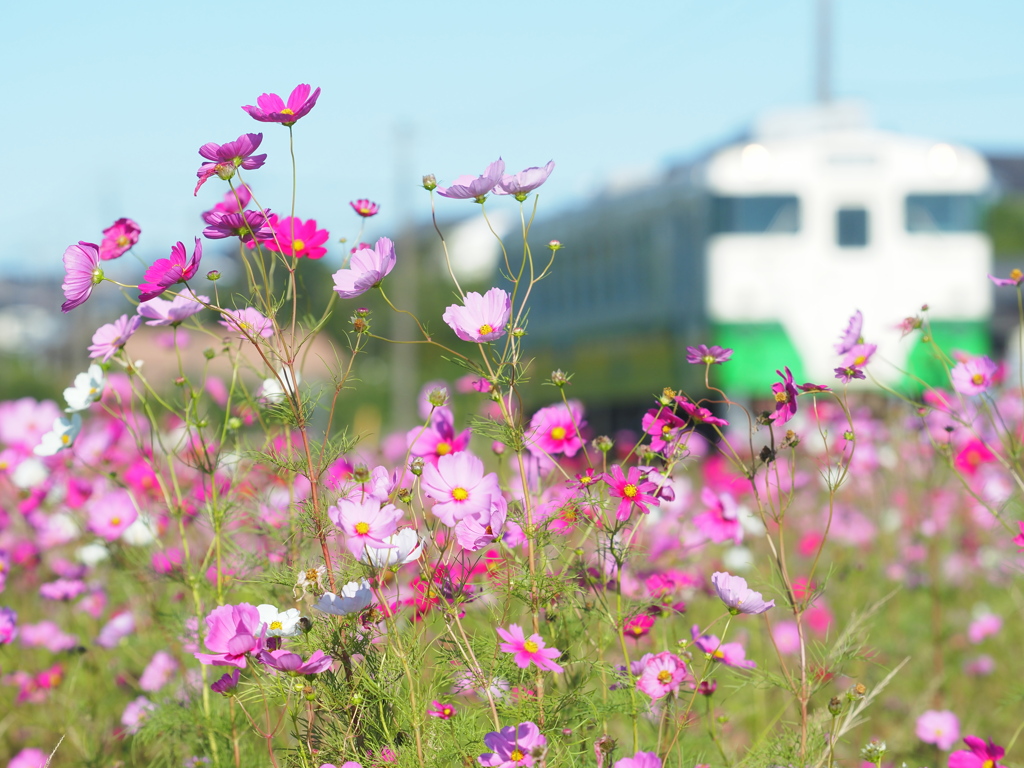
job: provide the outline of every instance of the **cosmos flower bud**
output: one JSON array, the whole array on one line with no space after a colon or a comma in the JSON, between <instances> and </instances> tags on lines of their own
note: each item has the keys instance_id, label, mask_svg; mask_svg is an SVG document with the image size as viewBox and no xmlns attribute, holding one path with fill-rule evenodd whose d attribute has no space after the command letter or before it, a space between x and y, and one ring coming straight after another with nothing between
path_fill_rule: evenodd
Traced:
<instances>
[{"instance_id":1,"label":"cosmos flower bud","mask_svg":"<svg viewBox=\"0 0 1024 768\"><path fill-rule=\"evenodd\" d=\"M610 437L602 435L594 439L592 445L598 450L606 454L613 448L613 442Z\"/></svg>"},{"instance_id":2,"label":"cosmos flower bud","mask_svg":"<svg viewBox=\"0 0 1024 768\"><path fill-rule=\"evenodd\" d=\"M422 184L423 188L429 191L436 189L437 185L437 181L434 174L427 174L422 177Z\"/></svg>"},{"instance_id":3,"label":"cosmos flower bud","mask_svg":"<svg viewBox=\"0 0 1024 768\"><path fill-rule=\"evenodd\" d=\"M556 386L561 388L562 387L569 383L570 376L566 375L560 368L551 373L551 383Z\"/></svg>"},{"instance_id":4,"label":"cosmos flower bud","mask_svg":"<svg viewBox=\"0 0 1024 768\"><path fill-rule=\"evenodd\" d=\"M830 699L828 706L828 710L833 717L837 717L840 713L842 709L842 700L838 697L834 697Z\"/></svg>"},{"instance_id":5,"label":"cosmos flower bud","mask_svg":"<svg viewBox=\"0 0 1024 768\"><path fill-rule=\"evenodd\" d=\"M554 252L564 247L559 240L552 240L546 245L550 250Z\"/></svg>"},{"instance_id":6,"label":"cosmos flower bud","mask_svg":"<svg viewBox=\"0 0 1024 768\"><path fill-rule=\"evenodd\" d=\"M418 456L411 461L410 468L412 472L415 476L421 476L423 472L425 463L423 457Z\"/></svg>"},{"instance_id":7,"label":"cosmos flower bud","mask_svg":"<svg viewBox=\"0 0 1024 768\"><path fill-rule=\"evenodd\" d=\"M363 484L368 483L371 478L370 472L368 468L364 463L354 466L352 475L353 479L356 483Z\"/></svg>"},{"instance_id":8,"label":"cosmos flower bud","mask_svg":"<svg viewBox=\"0 0 1024 768\"><path fill-rule=\"evenodd\" d=\"M206 278L210 281L216 281L220 279L221 273L217 270L211 270L206 274Z\"/></svg>"},{"instance_id":9,"label":"cosmos flower bud","mask_svg":"<svg viewBox=\"0 0 1024 768\"><path fill-rule=\"evenodd\" d=\"M861 749L860 754L863 759L875 763L879 763L884 757L887 751L886 742L878 739L872 739Z\"/></svg>"},{"instance_id":10,"label":"cosmos flower bud","mask_svg":"<svg viewBox=\"0 0 1024 768\"><path fill-rule=\"evenodd\" d=\"M448 392L446 388L442 387L431 390L428 396L428 401L432 407L443 407L448 401Z\"/></svg>"}]
</instances>

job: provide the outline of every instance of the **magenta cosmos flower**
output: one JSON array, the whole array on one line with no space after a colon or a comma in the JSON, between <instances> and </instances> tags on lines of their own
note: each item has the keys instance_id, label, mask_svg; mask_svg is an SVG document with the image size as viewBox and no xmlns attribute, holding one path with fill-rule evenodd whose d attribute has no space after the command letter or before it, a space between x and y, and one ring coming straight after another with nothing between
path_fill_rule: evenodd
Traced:
<instances>
[{"instance_id":1,"label":"magenta cosmos flower","mask_svg":"<svg viewBox=\"0 0 1024 768\"><path fill-rule=\"evenodd\" d=\"M431 703L431 708L427 710L427 715L443 720L451 720L457 713L456 708L451 704L443 703L434 699Z\"/></svg>"},{"instance_id":2,"label":"magenta cosmos flower","mask_svg":"<svg viewBox=\"0 0 1024 768\"><path fill-rule=\"evenodd\" d=\"M305 222L297 218L287 217L274 222L273 227L276 237L267 241L266 245L269 250L298 258L305 257L313 260L322 258L327 252L326 248L321 246L329 239L329 232L324 229L317 229L317 221L311 218Z\"/></svg>"},{"instance_id":3,"label":"magenta cosmos flower","mask_svg":"<svg viewBox=\"0 0 1024 768\"><path fill-rule=\"evenodd\" d=\"M431 512L450 528L468 515L490 510L493 498L500 496L501 492L496 473L485 473L483 462L468 451L441 456L435 466L426 464L420 483L424 493L436 501Z\"/></svg>"},{"instance_id":4,"label":"magenta cosmos flower","mask_svg":"<svg viewBox=\"0 0 1024 768\"><path fill-rule=\"evenodd\" d=\"M1015 268L1009 274L1008 278L998 278L988 274L989 279L997 286L1019 286L1024 280L1024 272Z\"/></svg>"},{"instance_id":5,"label":"magenta cosmos flower","mask_svg":"<svg viewBox=\"0 0 1024 768\"><path fill-rule=\"evenodd\" d=\"M130 525L134 523L138 517L137 510L128 492L121 489L117 489L91 500L89 506L89 530L107 541L116 541Z\"/></svg>"},{"instance_id":6,"label":"magenta cosmos flower","mask_svg":"<svg viewBox=\"0 0 1024 768\"><path fill-rule=\"evenodd\" d=\"M956 364L951 372L951 378L954 389L959 393L970 396L981 394L992 386L994 375L998 372L998 367L987 355Z\"/></svg>"},{"instance_id":7,"label":"magenta cosmos flower","mask_svg":"<svg viewBox=\"0 0 1024 768\"><path fill-rule=\"evenodd\" d=\"M454 418L450 408L441 405L432 412L428 426L416 426L406 434L406 444L411 456L420 457L434 466L440 457L465 450L469 445L471 430L467 429L456 435L454 429Z\"/></svg>"},{"instance_id":8,"label":"magenta cosmos flower","mask_svg":"<svg viewBox=\"0 0 1024 768\"><path fill-rule=\"evenodd\" d=\"M655 752L638 752L632 757L623 758L615 762L613 768L662 768L662 762Z\"/></svg>"},{"instance_id":9,"label":"magenta cosmos flower","mask_svg":"<svg viewBox=\"0 0 1024 768\"><path fill-rule=\"evenodd\" d=\"M195 245L191 259L187 258L185 247L182 242L177 242L172 248L168 259L157 259L146 271L143 282L138 286L140 292L139 301L145 302L158 296L173 285L189 280L195 275L198 270L202 256L202 245L199 238L195 238Z\"/></svg>"},{"instance_id":10,"label":"magenta cosmos flower","mask_svg":"<svg viewBox=\"0 0 1024 768\"><path fill-rule=\"evenodd\" d=\"M257 98L257 106L246 105L242 107L251 117L261 122L279 123L286 126L291 126L301 118L310 112L316 103L321 91L318 86L310 95L310 84L298 84L288 97L287 103L277 94L263 94Z\"/></svg>"},{"instance_id":11,"label":"magenta cosmos flower","mask_svg":"<svg viewBox=\"0 0 1024 768\"><path fill-rule=\"evenodd\" d=\"M574 457L582 446L583 440L579 430L587 424L583 417L583 408L577 400L571 400L567 403L560 403L540 409L532 417L527 433L527 448L535 456L564 454L568 457Z\"/></svg>"},{"instance_id":12,"label":"magenta cosmos flower","mask_svg":"<svg viewBox=\"0 0 1024 768\"><path fill-rule=\"evenodd\" d=\"M89 298L94 287L104 279L103 271L99 265L100 258L98 245L80 240L77 245L69 246L65 251L63 257L66 273L62 287L66 300L62 305L62 312L66 313L85 303Z\"/></svg>"},{"instance_id":13,"label":"magenta cosmos flower","mask_svg":"<svg viewBox=\"0 0 1024 768\"><path fill-rule=\"evenodd\" d=\"M861 343L863 320L863 316L860 310L857 310L849 320L846 328L843 332L839 342L834 346L837 354L844 355L851 351L857 344Z\"/></svg>"},{"instance_id":14,"label":"magenta cosmos flower","mask_svg":"<svg viewBox=\"0 0 1024 768\"><path fill-rule=\"evenodd\" d=\"M916 721L916 735L922 742L935 745L943 751L947 751L959 741L960 735L959 721L955 714L947 710L943 711L927 710Z\"/></svg>"},{"instance_id":15,"label":"magenta cosmos flower","mask_svg":"<svg viewBox=\"0 0 1024 768\"><path fill-rule=\"evenodd\" d=\"M203 236L209 239L221 239L238 236L242 242L247 244L255 240L262 243L272 238L274 233L270 220L270 210L264 212L252 210L229 213L214 210L204 214L203 218L208 225L203 231Z\"/></svg>"},{"instance_id":16,"label":"magenta cosmos flower","mask_svg":"<svg viewBox=\"0 0 1024 768\"><path fill-rule=\"evenodd\" d=\"M745 649L741 643L723 643L716 635L700 635L698 626L694 625L691 629L694 645L702 652L709 655L712 660L734 668L756 668L756 662L745 659Z\"/></svg>"},{"instance_id":17,"label":"magenta cosmos flower","mask_svg":"<svg viewBox=\"0 0 1024 768\"><path fill-rule=\"evenodd\" d=\"M194 191L194 197L203 184L215 174L226 181L234 176L237 168L252 170L262 167L267 158L266 154L253 154L262 142L262 133L256 134L244 134L233 141L220 145L211 142L200 147L199 154L210 162L202 163L196 174L199 180Z\"/></svg>"},{"instance_id":18,"label":"magenta cosmos flower","mask_svg":"<svg viewBox=\"0 0 1024 768\"><path fill-rule=\"evenodd\" d=\"M120 218L109 227L103 230L104 237L99 247L99 256L101 260L110 260L120 257L134 246L138 241L141 230L133 220L126 218Z\"/></svg>"},{"instance_id":19,"label":"magenta cosmos flower","mask_svg":"<svg viewBox=\"0 0 1024 768\"><path fill-rule=\"evenodd\" d=\"M453 199L471 199L482 203L486 195L491 192L502 179L505 166L504 161L500 158L488 166L483 175L476 177L469 175L461 175L448 187L437 187L436 191L439 195Z\"/></svg>"},{"instance_id":20,"label":"magenta cosmos flower","mask_svg":"<svg viewBox=\"0 0 1024 768\"><path fill-rule=\"evenodd\" d=\"M492 288L482 296L476 292L468 292L464 299L464 307L456 304L448 306L442 318L455 332L461 340L482 343L494 341L506 334L511 310L511 300L508 293L499 288Z\"/></svg>"},{"instance_id":21,"label":"magenta cosmos flower","mask_svg":"<svg viewBox=\"0 0 1024 768\"><path fill-rule=\"evenodd\" d=\"M112 323L106 324L97 329L92 338L92 343L88 348L91 358L101 358L103 363L111 359L117 351L121 349L141 325L142 318L137 315L123 315Z\"/></svg>"},{"instance_id":22,"label":"magenta cosmos flower","mask_svg":"<svg viewBox=\"0 0 1024 768\"><path fill-rule=\"evenodd\" d=\"M687 347L687 363L692 364L703 364L709 366L713 364L722 364L730 359L733 353L732 349L720 347L716 345L710 347L702 344L696 347Z\"/></svg>"},{"instance_id":23,"label":"magenta cosmos flower","mask_svg":"<svg viewBox=\"0 0 1024 768\"><path fill-rule=\"evenodd\" d=\"M372 249L368 247L357 249L351 256L347 267L341 269L333 275L335 290L340 298L347 299L358 297L371 288L378 286L396 265L396 256L393 242L389 238L381 237Z\"/></svg>"},{"instance_id":24,"label":"magenta cosmos flower","mask_svg":"<svg viewBox=\"0 0 1024 768\"><path fill-rule=\"evenodd\" d=\"M525 200L526 196L544 183L553 171L555 164L552 159L543 167L530 167L516 174L508 175L503 175L492 191L497 195L514 195L519 202Z\"/></svg>"},{"instance_id":25,"label":"magenta cosmos flower","mask_svg":"<svg viewBox=\"0 0 1024 768\"><path fill-rule=\"evenodd\" d=\"M654 699L659 699L677 691L681 683L685 680L686 674L685 663L677 656L670 652L666 651L655 654L646 654L641 661L642 667L637 679L636 688Z\"/></svg>"},{"instance_id":26,"label":"magenta cosmos flower","mask_svg":"<svg viewBox=\"0 0 1024 768\"><path fill-rule=\"evenodd\" d=\"M251 307L239 310L223 310L223 318L218 322L230 331L238 333L240 338L244 339L257 337L268 338L274 335L274 330L272 321L254 308Z\"/></svg>"},{"instance_id":27,"label":"magenta cosmos flower","mask_svg":"<svg viewBox=\"0 0 1024 768\"><path fill-rule=\"evenodd\" d=\"M257 659L266 666L277 670L295 675L317 674L328 670L333 662L332 658L320 650L315 651L305 662L300 655L283 649L278 650L264 650L258 654Z\"/></svg>"},{"instance_id":28,"label":"magenta cosmos flower","mask_svg":"<svg viewBox=\"0 0 1024 768\"><path fill-rule=\"evenodd\" d=\"M625 476L620 465L614 465L610 473L605 474L603 479L607 482L610 487L609 494L621 499L616 512L616 519L623 522L629 518L635 506L641 514L648 514L650 505L660 505L658 499L650 493L656 490L656 484L643 479L639 467L631 467Z\"/></svg>"},{"instance_id":29,"label":"magenta cosmos flower","mask_svg":"<svg viewBox=\"0 0 1024 768\"><path fill-rule=\"evenodd\" d=\"M560 673L565 670L554 661L562 654L557 648L547 648L543 639L539 634L532 634L528 639L524 635L523 629L519 625L511 624L508 630L497 628L498 635L505 641L498 646L500 651L515 654L513 659L517 666L525 669L532 663L540 669Z\"/></svg>"},{"instance_id":30,"label":"magenta cosmos flower","mask_svg":"<svg viewBox=\"0 0 1024 768\"><path fill-rule=\"evenodd\" d=\"M797 412L797 400L798 394L790 369L786 366L784 375L780 370L775 371L784 381L773 384L772 389L776 403L776 411L770 418L778 425L786 424Z\"/></svg>"},{"instance_id":31,"label":"magenta cosmos flower","mask_svg":"<svg viewBox=\"0 0 1024 768\"><path fill-rule=\"evenodd\" d=\"M963 740L970 747L970 751L964 750L954 752L949 756L948 768L1000 768L998 761L1005 755L1005 750L991 741L987 742L975 736L965 736Z\"/></svg>"},{"instance_id":32,"label":"magenta cosmos flower","mask_svg":"<svg viewBox=\"0 0 1024 768\"><path fill-rule=\"evenodd\" d=\"M379 206L378 204L367 199L361 199L354 201L350 201L350 205L359 216L366 218L376 215L379 211Z\"/></svg>"},{"instance_id":33,"label":"magenta cosmos flower","mask_svg":"<svg viewBox=\"0 0 1024 768\"><path fill-rule=\"evenodd\" d=\"M516 727L508 726L497 732L490 732L484 736L485 745L493 752L481 754L478 758L479 763L490 768L517 768L533 766L537 757L541 755L547 741L535 724L527 721Z\"/></svg>"},{"instance_id":34,"label":"magenta cosmos flower","mask_svg":"<svg viewBox=\"0 0 1024 768\"><path fill-rule=\"evenodd\" d=\"M249 653L257 653L263 648L262 631L263 625L256 607L247 603L236 605L227 605L216 608L205 618L207 633L204 641L206 646L212 653L194 653L195 658L204 664L245 668L247 664L246 657Z\"/></svg>"},{"instance_id":35,"label":"magenta cosmos flower","mask_svg":"<svg viewBox=\"0 0 1024 768\"><path fill-rule=\"evenodd\" d=\"M341 498L336 506L329 508L328 514L331 519L346 535L346 545L356 558L360 558L366 545L380 548L389 546L384 540L396 532L398 523L402 517L402 512L390 503L382 505L378 499L372 496L367 496L361 500Z\"/></svg>"},{"instance_id":36,"label":"magenta cosmos flower","mask_svg":"<svg viewBox=\"0 0 1024 768\"><path fill-rule=\"evenodd\" d=\"M774 600L765 601L760 593L749 589L744 578L731 575L726 572L715 572L712 577L712 583L719 597L733 615L741 614L758 614L763 613L775 606Z\"/></svg>"}]
</instances>

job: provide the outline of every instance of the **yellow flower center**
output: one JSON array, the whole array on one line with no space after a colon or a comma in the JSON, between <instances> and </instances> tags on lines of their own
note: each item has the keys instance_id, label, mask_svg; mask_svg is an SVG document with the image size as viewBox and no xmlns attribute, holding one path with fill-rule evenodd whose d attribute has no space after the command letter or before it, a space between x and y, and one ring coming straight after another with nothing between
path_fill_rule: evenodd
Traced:
<instances>
[{"instance_id":1,"label":"yellow flower center","mask_svg":"<svg viewBox=\"0 0 1024 768\"><path fill-rule=\"evenodd\" d=\"M490 324L485 324L479 327L478 331L479 335L485 335L493 333L494 329Z\"/></svg>"},{"instance_id":2,"label":"yellow flower center","mask_svg":"<svg viewBox=\"0 0 1024 768\"><path fill-rule=\"evenodd\" d=\"M450 453L452 449L450 444L442 441L437 444L435 450L436 454L440 456L446 455Z\"/></svg>"},{"instance_id":3,"label":"yellow flower center","mask_svg":"<svg viewBox=\"0 0 1024 768\"><path fill-rule=\"evenodd\" d=\"M996 762L990 759L989 760L985 760L982 764L982 768L994 768Z\"/></svg>"},{"instance_id":4,"label":"yellow flower center","mask_svg":"<svg viewBox=\"0 0 1024 768\"><path fill-rule=\"evenodd\" d=\"M453 500L460 501L466 500L469 496L469 492L465 488L461 487L457 487L452 490L451 496L452 495Z\"/></svg>"},{"instance_id":5,"label":"yellow flower center","mask_svg":"<svg viewBox=\"0 0 1024 768\"><path fill-rule=\"evenodd\" d=\"M531 640L525 640L523 646L524 650L525 650L529 653L535 653L540 649L537 643Z\"/></svg>"},{"instance_id":6,"label":"yellow flower center","mask_svg":"<svg viewBox=\"0 0 1024 768\"><path fill-rule=\"evenodd\" d=\"M294 111L287 107L281 110L280 109L280 114L293 115Z\"/></svg>"},{"instance_id":7,"label":"yellow flower center","mask_svg":"<svg viewBox=\"0 0 1024 768\"><path fill-rule=\"evenodd\" d=\"M1009 275L1010 279L1017 281L1019 281L1024 277L1024 273L1019 269L1013 269Z\"/></svg>"},{"instance_id":8,"label":"yellow flower center","mask_svg":"<svg viewBox=\"0 0 1024 768\"><path fill-rule=\"evenodd\" d=\"M124 247L129 245L129 239L126 235L122 235L116 239L116 243L118 247Z\"/></svg>"},{"instance_id":9,"label":"yellow flower center","mask_svg":"<svg viewBox=\"0 0 1024 768\"><path fill-rule=\"evenodd\" d=\"M316 581L318 576L318 571L315 569L308 569L305 574L307 581Z\"/></svg>"},{"instance_id":10,"label":"yellow flower center","mask_svg":"<svg viewBox=\"0 0 1024 768\"><path fill-rule=\"evenodd\" d=\"M776 402L781 403L785 403L789 401L789 394L784 391L775 394L775 398Z\"/></svg>"},{"instance_id":11,"label":"yellow flower center","mask_svg":"<svg viewBox=\"0 0 1024 768\"><path fill-rule=\"evenodd\" d=\"M720 659L724 658L724 653L721 649L717 649L711 654L713 658Z\"/></svg>"},{"instance_id":12,"label":"yellow flower center","mask_svg":"<svg viewBox=\"0 0 1024 768\"><path fill-rule=\"evenodd\" d=\"M292 248L293 252L304 250L306 246L303 240L299 239L295 239L292 243Z\"/></svg>"},{"instance_id":13,"label":"yellow flower center","mask_svg":"<svg viewBox=\"0 0 1024 768\"><path fill-rule=\"evenodd\" d=\"M370 525L365 522L358 522L355 526L355 530L357 534L361 535L365 535L369 533L370 529Z\"/></svg>"},{"instance_id":14,"label":"yellow flower center","mask_svg":"<svg viewBox=\"0 0 1024 768\"><path fill-rule=\"evenodd\" d=\"M514 748L510 754L510 759L514 761L519 761L523 760L525 756L524 753L517 748ZM985 766L982 768L989 768L989 766Z\"/></svg>"},{"instance_id":15,"label":"yellow flower center","mask_svg":"<svg viewBox=\"0 0 1024 768\"><path fill-rule=\"evenodd\" d=\"M863 366L866 361L866 356L860 355L854 359L853 364L854 366L859 367Z\"/></svg>"},{"instance_id":16,"label":"yellow flower center","mask_svg":"<svg viewBox=\"0 0 1024 768\"><path fill-rule=\"evenodd\" d=\"M670 672L666 670L663 670L657 674L657 679L661 684L667 684L671 682L672 676Z\"/></svg>"},{"instance_id":17,"label":"yellow flower center","mask_svg":"<svg viewBox=\"0 0 1024 768\"><path fill-rule=\"evenodd\" d=\"M979 386L984 383L984 378L982 374L976 372L971 378L972 383Z\"/></svg>"},{"instance_id":18,"label":"yellow flower center","mask_svg":"<svg viewBox=\"0 0 1024 768\"><path fill-rule=\"evenodd\" d=\"M626 484L623 489L623 493L624 497L632 499L636 497L639 493L637 486L634 484Z\"/></svg>"},{"instance_id":19,"label":"yellow flower center","mask_svg":"<svg viewBox=\"0 0 1024 768\"><path fill-rule=\"evenodd\" d=\"M715 357L709 354L704 356L701 358L704 363L708 365L715 363Z\"/></svg>"},{"instance_id":20,"label":"yellow flower center","mask_svg":"<svg viewBox=\"0 0 1024 768\"><path fill-rule=\"evenodd\" d=\"M67 434L62 434L60 440L61 438L61 442L65 445L69 445L71 441L71 437Z\"/></svg>"},{"instance_id":21,"label":"yellow flower center","mask_svg":"<svg viewBox=\"0 0 1024 768\"><path fill-rule=\"evenodd\" d=\"M117 516L116 516L110 519L110 521L111 525L115 526L119 526L121 523L121 518Z\"/></svg>"},{"instance_id":22,"label":"yellow flower center","mask_svg":"<svg viewBox=\"0 0 1024 768\"><path fill-rule=\"evenodd\" d=\"M550 437L555 440L561 440L565 439L567 433L565 428L560 426L556 426L551 429L550 433Z\"/></svg>"},{"instance_id":23,"label":"yellow flower center","mask_svg":"<svg viewBox=\"0 0 1024 768\"><path fill-rule=\"evenodd\" d=\"M272 621L269 627L270 630L282 630L283 626L282 622L278 621Z\"/></svg>"}]
</instances>

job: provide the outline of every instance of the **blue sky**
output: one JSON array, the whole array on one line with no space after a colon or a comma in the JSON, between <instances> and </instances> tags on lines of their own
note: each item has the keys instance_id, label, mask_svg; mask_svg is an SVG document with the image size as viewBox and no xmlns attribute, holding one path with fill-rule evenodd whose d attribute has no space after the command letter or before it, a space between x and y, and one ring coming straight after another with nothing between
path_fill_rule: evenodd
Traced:
<instances>
[{"instance_id":1,"label":"blue sky","mask_svg":"<svg viewBox=\"0 0 1024 768\"><path fill-rule=\"evenodd\" d=\"M676 0L672 2L398 2L210 3L184 0L172 3L106 2L91 4L39 0L6 9L0 47L9 111L0 133L1 272L41 270L60 275L63 248L80 239L98 241L102 229L123 215L143 226L139 252L146 261L166 255L175 240L189 241L202 230L198 214L219 199L224 183L213 180L193 199L198 146L263 130L268 163L249 177L263 204L284 212L290 195L286 129L254 122L239 108L265 91L286 94L299 81L322 87L320 103L296 128L299 181L297 216L316 219L336 236L357 233L347 201L366 196L383 205L370 236L395 233L403 221L428 215L426 195L415 187L422 173L433 172L443 182L463 173L477 173L501 154L512 171L555 159L558 166L541 197L542 208L574 204L612 179L665 166L736 136L765 108L810 102L814 94L814 0ZM866 99L879 126L995 150L1024 152L1024 59L1019 52L1019 30L1024 28L1024 2L834 0L833 89L836 96ZM441 200L442 211L457 212L459 203Z\"/></svg>"}]
</instances>

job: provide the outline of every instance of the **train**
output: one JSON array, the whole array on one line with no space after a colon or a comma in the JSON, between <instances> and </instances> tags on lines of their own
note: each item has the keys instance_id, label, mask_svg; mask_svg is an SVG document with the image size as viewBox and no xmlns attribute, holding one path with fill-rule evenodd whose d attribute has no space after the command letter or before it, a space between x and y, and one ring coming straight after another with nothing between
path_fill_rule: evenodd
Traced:
<instances>
[{"instance_id":1,"label":"train","mask_svg":"<svg viewBox=\"0 0 1024 768\"><path fill-rule=\"evenodd\" d=\"M912 387L921 380L941 384L945 375L926 343L900 336L899 323L926 306L933 337L942 347L979 355L988 351L991 296L992 244L981 228L983 212L993 194L993 175L984 157L967 146L875 129L850 110L815 110L801 117L788 113L760 120L748 139L728 144L640 189L603 194L576 208L538 219L530 229L530 243L562 242L552 272L534 288L524 351L534 359L535 374L543 379L549 367L573 372L573 394L612 410L620 405L629 411L666 387L702 389L704 368L686 364L686 347L702 344L733 348L732 360L714 369L714 382L733 397L755 400L769 394L778 369L788 365L797 381L831 384L840 361L833 347L855 310L863 314L865 339L879 346L870 370L875 381L893 387Z\"/></svg>"}]
</instances>

